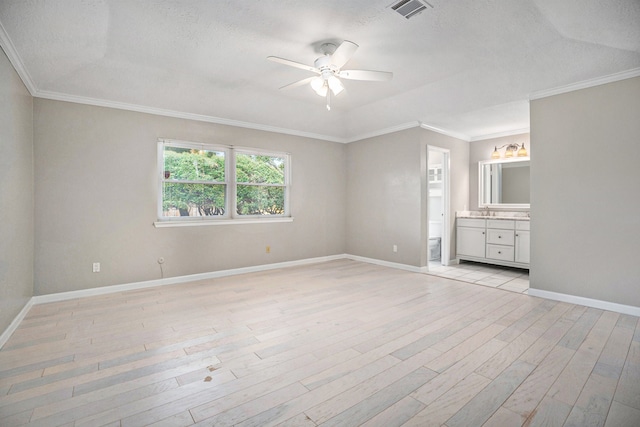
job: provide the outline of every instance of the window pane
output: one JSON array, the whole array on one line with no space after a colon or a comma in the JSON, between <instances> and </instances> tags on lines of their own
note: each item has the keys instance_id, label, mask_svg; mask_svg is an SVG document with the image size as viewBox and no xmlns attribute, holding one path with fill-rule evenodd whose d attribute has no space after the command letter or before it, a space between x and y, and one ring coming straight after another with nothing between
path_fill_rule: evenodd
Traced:
<instances>
[{"instance_id":1,"label":"window pane","mask_svg":"<svg viewBox=\"0 0 640 427\"><path fill-rule=\"evenodd\" d=\"M168 182L163 182L163 216L167 217L182 216L207 216L224 215L225 203L225 190L226 185L220 184L188 184Z\"/></svg>"},{"instance_id":2,"label":"window pane","mask_svg":"<svg viewBox=\"0 0 640 427\"><path fill-rule=\"evenodd\" d=\"M174 180L208 181L225 182L225 161L224 152L216 151L202 150L165 146L164 149L164 178Z\"/></svg>"},{"instance_id":3,"label":"window pane","mask_svg":"<svg viewBox=\"0 0 640 427\"><path fill-rule=\"evenodd\" d=\"M284 214L284 187L273 187L249 185L245 185L237 184L237 213L240 215L280 215Z\"/></svg>"},{"instance_id":4,"label":"window pane","mask_svg":"<svg viewBox=\"0 0 640 427\"><path fill-rule=\"evenodd\" d=\"M236 156L236 181L244 183L269 184L282 184L286 183L284 179L285 159L282 157L239 153Z\"/></svg>"}]
</instances>

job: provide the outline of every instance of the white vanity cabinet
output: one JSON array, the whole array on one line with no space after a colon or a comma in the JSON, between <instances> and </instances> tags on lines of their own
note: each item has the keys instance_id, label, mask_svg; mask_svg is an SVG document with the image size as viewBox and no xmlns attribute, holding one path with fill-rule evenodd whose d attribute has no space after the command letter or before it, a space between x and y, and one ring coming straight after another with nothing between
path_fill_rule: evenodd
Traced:
<instances>
[{"instance_id":1,"label":"white vanity cabinet","mask_svg":"<svg viewBox=\"0 0 640 427\"><path fill-rule=\"evenodd\" d=\"M486 246L486 258L493 260L501 261L514 262L515 254L514 242L515 236L515 221L509 220L490 220L486 220L487 233Z\"/></svg>"},{"instance_id":2,"label":"white vanity cabinet","mask_svg":"<svg viewBox=\"0 0 640 427\"><path fill-rule=\"evenodd\" d=\"M529 269L529 221L523 220L480 218L458 218L456 230L457 234L457 259L466 260L524 268Z\"/></svg>"},{"instance_id":3,"label":"white vanity cabinet","mask_svg":"<svg viewBox=\"0 0 640 427\"><path fill-rule=\"evenodd\" d=\"M515 240L515 262L529 264L530 260L530 223L527 221L516 221Z\"/></svg>"},{"instance_id":4,"label":"white vanity cabinet","mask_svg":"<svg viewBox=\"0 0 640 427\"><path fill-rule=\"evenodd\" d=\"M456 244L458 255L462 255L472 257L485 257L485 231L486 225L484 219L474 219L460 218L457 223Z\"/></svg>"}]
</instances>

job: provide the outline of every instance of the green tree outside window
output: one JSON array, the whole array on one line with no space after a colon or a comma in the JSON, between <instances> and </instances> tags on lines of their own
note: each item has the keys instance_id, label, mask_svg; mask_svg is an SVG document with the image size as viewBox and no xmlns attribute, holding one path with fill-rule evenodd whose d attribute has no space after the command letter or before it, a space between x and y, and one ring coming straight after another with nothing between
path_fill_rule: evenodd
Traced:
<instances>
[{"instance_id":1,"label":"green tree outside window","mask_svg":"<svg viewBox=\"0 0 640 427\"><path fill-rule=\"evenodd\" d=\"M162 216L167 217L193 217L224 216L226 211L228 193L228 175L226 158L229 153L224 149L217 150L197 149L163 144L163 155ZM285 156L259 154L250 152L239 151L231 158L235 160L235 189L236 199L235 214L241 216L285 215L286 174L286 160Z\"/></svg>"}]
</instances>

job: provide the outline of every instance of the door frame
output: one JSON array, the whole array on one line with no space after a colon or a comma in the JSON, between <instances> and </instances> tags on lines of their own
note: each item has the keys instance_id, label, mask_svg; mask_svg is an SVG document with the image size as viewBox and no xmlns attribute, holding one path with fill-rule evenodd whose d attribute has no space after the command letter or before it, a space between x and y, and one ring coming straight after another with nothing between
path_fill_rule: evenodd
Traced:
<instances>
[{"instance_id":1,"label":"door frame","mask_svg":"<svg viewBox=\"0 0 640 427\"><path fill-rule=\"evenodd\" d=\"M427 206L426 214L427 218L426 224L427 230L425 243L427 247L427 268L430 257L429 242L428 240L429 236L429 186L430 186L428 178L429 152L434 151L442 153L443 159L443 180L442 184L443 200L442 236L441 241L441 264L444 266L449 266L451 261L450 256L451 239L450 220L450 172L451 166L450 153L450 149L440 147L427 144L426 157L427 166L425 179L427 184L426 192Z\"/></svg>"}]
</instances>

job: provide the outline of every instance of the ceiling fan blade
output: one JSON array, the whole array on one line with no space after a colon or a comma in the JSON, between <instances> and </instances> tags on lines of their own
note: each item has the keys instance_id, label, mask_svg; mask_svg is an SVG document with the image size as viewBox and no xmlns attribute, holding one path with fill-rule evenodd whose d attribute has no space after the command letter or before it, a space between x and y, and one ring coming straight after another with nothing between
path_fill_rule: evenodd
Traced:
<instances>
[{"instance_id":1,"label":"ceiling fan blade","mask_svg":"<svg viewBox=\"0 0 640 427\"><path fill-rule=\"evenodd\" d=\"M358 48L358 45L352 42L345 40L338 47L335 51L332 56L332 64L339 68L346 64Z\"/></svg>"},{"instance_id":2,"label":"ceiling fan blade","mask_svg":"<svg viewBox=\"0 0 640 427\"><path fill-rule=\"evenodd\" d=\"M307 84L308 84L317 77L313 76L312 77L306 78L289 84L284 86L280 87L280 89L289 89L301 86Z\"/></svg>"},{"instance_id":3,"label":"ceiling fan blade","mask_svg":"<svg viewBox=\"0 0 640 427\"><path fill-rule=\"evenodd\" d=\"M310 71L315 73L320 74L320 72L317 68L308 65L293 61L278 57L272 56L270 56L266 58L271 61L275 62L294 67Z\"/></svg>"},{"instance_id":4,"label":"ceiling fan blade","mask_svg":"<svg viewBox=\"0 0 640 427\"><path fill-rule=\"evenodd\" d=\"M390 81L393 76L392 72L381 71L361 70L341 70L337 75L341 78L354 80L377 81Z\"/></svg>"}]
</instances>

